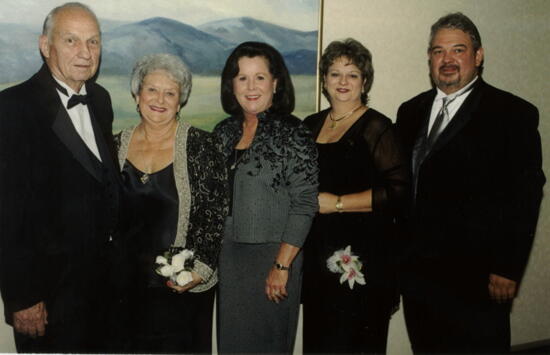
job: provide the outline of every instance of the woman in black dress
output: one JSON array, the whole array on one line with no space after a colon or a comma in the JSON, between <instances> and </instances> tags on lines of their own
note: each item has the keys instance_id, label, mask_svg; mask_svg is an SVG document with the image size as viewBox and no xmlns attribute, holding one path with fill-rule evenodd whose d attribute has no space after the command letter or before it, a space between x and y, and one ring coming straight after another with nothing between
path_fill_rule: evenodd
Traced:
<instances>
[{"instance_id":1,"label":"woman in black dress","mask_svg":"<svg viewBox=\"0 0 550 355\"><path fill-rule=\"evenodd\" d=\"M167 54L156 54L143 57L135 65L131 81L131 88L141 119L139 124L120 133L118 154L123 178L126 202L125 209L129 222L125 232L130 269L133 271L127 298L130 304L129 327L129 346L125 351L143 353L210 353L214 289L217 279L217 263L222 237L223 223L227 210L225 167L210 133L194 128L179 119L179 112L188 99L191 87L191 73L178 57ZM158 257L170 249L183 249L194 251L194 260L188 263L188 282L164 277L156 273Z\"/></svg>"},{"instance_id":2,"label":"woman in black dress","mask_svg":"<svg viewBox=\"0 0 550 355\"><path fill-rule=\"evenodd\" d=\"M331 104L330 108L305 118L305 123L311 130L316 141L319 153L319 199L320 209L305 244L304 305L304 353L384 353L390 316L399 302L396 284L395 246L393 242L393 219L407 187L407 171L391 121L382 114L367 106L374 73L370 53L363 45L351 38L341 42L332 42L325 51L320 62L320 76L324 94Z\"/></svg>"}]
</instances>

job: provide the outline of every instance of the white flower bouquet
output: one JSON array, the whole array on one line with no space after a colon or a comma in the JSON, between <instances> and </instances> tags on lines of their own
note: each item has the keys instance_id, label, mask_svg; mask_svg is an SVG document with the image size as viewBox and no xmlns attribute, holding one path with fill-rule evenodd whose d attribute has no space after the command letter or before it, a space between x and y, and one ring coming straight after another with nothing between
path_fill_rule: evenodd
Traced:
<instances>
[{"instance_id":1,"label":"white flower bouquet","mask_svg":"<svg viewBox=\"0 0 550 355\"><path fill-rule=\"evenodd\" d=\"M353 288L355 283L362 285L365 285L365 281L364 274L360 271L363 266L358 256L354 255L351 251L351 247L349 244L346 248L335 251L333 255L327 259L327 267L331 272L343 274L340 278L340 283L342 284L346 281L348 281L349 288L353 290Z\"/></svg>"},{"instance_id":2,"label":"white flower bouquet","mask_svg":"<svg viewBox=\"0 0 550 355\"><path fill-rule=\"evenodd\" d=\"M191 272L194 259L194 252L191 250L172 247L162 255L157 256L155 261L156 267L156 273L171 280L179 286L183 286L192 281L192 276Z\"/></svg>"}]
</instances>

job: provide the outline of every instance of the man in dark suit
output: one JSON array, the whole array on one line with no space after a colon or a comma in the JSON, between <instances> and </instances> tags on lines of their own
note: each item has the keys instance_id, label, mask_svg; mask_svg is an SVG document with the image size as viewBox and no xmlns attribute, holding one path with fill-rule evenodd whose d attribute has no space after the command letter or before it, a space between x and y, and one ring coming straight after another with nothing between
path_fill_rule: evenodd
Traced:
<instances>
[{"instance_id":1,"label":"man in dark suit","mask_svg":"<svg viewBox=\"0 0 550 355\"><path fill-rule=\"evenodd\" d=\"M106 316L105 307L109 291L109 261L118 215L119 184L112 133L113 115L110 98L106 90L90 80L96 73L100 61L101 36L96 16L87 6L77 3L68 3L52 10L46 19L39 45L45 63L38 73L22 84L7 89L0 93L0 288L4 304L6 321L14 327L16 345L19 352L87 352L102 351Z\"/></svg>"},{"instance_id":2,"label":"man in dark suit","mask_svg":"<svg viewBox=\"0 0 550 355\"><path fill-rule=\"evenodd\" d=\"M404 220L410 242L403 269L403 298L406 323L413 350L417 353L435 353L458 352L475 353L488 352L497 353L510 351L509 311L527 262L534 236L545 177L542 171L541 144L538 130L538 112L536 107L516 96L490 86L480 77L484 54L478 30L469 18L458 12L441 18L432 27L428 53L431 78L435 87L402 104L398 111L396 124L412 166L412 185L411 208Z\"/></svg>"}]
</instances>

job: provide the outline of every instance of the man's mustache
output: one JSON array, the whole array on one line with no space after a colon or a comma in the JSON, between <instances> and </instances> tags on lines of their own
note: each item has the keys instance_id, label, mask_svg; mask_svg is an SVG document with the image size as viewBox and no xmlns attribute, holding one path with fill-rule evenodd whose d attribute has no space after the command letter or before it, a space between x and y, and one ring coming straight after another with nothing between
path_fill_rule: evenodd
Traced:
<instances>
[{"instance_id":1,"label":"man's mustache","mask_svg":"<svg viewBox=\"0 0 550 355\"><path fill-rule=\"evenodd\" d=\"M445 64L447 65L443 65L439 67L439 71L440 70L455 69L458 70L461 68L457 65L453 64Z\"/></svg>"}]
</instances>

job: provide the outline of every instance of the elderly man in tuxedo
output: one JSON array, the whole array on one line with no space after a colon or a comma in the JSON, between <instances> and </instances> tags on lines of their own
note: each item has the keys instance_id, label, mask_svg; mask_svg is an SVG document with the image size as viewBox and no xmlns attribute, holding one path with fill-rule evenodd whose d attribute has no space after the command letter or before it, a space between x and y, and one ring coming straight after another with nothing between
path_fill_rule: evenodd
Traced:
<instances>
[{"instance_id":1,"label":"elderly man in tuxedo","mask_svg":"<svg viewBox=\"0 0 550 355\"><path fill-rule=\"evenodd\" d=\"M409 242L403 269L403 295L406 323L413 350L417 353L442 353L451 352L480 353L486 352L497 353L510 351L510 329L509 314L511 303L517 292L529 255L536 227L545 178L541 168L542 161L537 108L523 99L489 85L481 77L484 54L479 33L472 21L460 12L441 17L432 27L428 52L430 72L434 88L415 97L400 106L396 123L411 164L412 193L409 212L404 219Z\"/></svg>"},{"instance_id":2,"label":"elderly man in tuxedo","mask_svg":"<svg viewBox=\"0 0 550 355\"><path fill-rule=\"evenodd\" d=\"M108 295L109 262L118 216L119 185L113 140L111 132L113 116L110 98L106 90L93 82L100 61L101 35L97 18L88 7L79 3L68 3L52 10L45 20L42 34L39 39L39 48L45 62L39 72L23 83L0 92L0 288L4 304L6 321L13 326L17 350L21 352L88 352L105 351L102 346L106 315L104 306Z\"/></svg>"}]
</instances>

